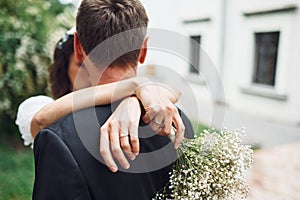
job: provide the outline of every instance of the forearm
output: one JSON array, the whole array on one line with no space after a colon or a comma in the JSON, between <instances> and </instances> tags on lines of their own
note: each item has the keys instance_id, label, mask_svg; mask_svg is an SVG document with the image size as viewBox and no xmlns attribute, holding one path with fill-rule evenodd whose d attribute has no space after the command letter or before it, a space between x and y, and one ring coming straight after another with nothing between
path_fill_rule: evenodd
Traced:
<instances>
[{"instance_id":1,"label":"forearm","mask_svg":"<svg viewBox=\"0 0 300 200\"><path fill-rule=\"evenodd\" d=\"M147 78L141 77L135 77L127 79L121 81L108 84L102 85L96 87L96 91L94 91L95 95L95 105L99 105L108 104L130 96L134 94L135 94L137 88L138 88L142 85L148 82L150 82Z\"/></svg>"},{"instance_id":2,"label":"forearm","mask_svg":"<svg viewBox=\"0 0 300 200\"><path fill-rule=\"evenodd\" d=\"M74 94L70 93L48 104L38 111L33 117L31 121L30 128L31 133L33 137L34 138L39 131L44 128L57 121L67 115L71 113L73 108L72 103L73 99L73 95Z\"/></svg>"}]
</instances>

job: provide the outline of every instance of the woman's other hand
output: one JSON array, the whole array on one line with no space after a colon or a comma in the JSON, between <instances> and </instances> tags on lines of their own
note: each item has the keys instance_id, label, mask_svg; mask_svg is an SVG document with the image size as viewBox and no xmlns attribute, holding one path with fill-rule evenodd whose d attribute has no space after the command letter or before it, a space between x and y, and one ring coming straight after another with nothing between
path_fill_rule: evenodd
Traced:
<instances>
[{"instance_id":1,"label":"woman's other hand","mask_svg":"<svg viewBox=\"0 0 300 200\"><path fill-rule=\"evenodd\" d=\"M181 118L178 112L178 108L173 104L176 103L181 94L178 90L173 89L163 84L151 82L144 83L137 88L135 94L141 101L143 105L146 112L143 118L144 122L150 123L150 127L160 135L170 135L173 128L172 126L175 126L176 133L174 144L174 148L177 149L180 145L183 139L185 127Z\"/></svg>"}]
</instances>

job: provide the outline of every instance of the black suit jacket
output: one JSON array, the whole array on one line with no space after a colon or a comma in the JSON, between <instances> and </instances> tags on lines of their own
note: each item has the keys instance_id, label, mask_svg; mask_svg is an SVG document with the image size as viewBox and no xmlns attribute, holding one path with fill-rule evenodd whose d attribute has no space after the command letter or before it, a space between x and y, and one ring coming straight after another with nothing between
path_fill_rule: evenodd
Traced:
<instances>
[{"instance_id":1,"label":"black suit jacket","mask_svg":"<svg viewBox=\"0 0 300 200\"><path fill-rule=\"evenodd\" d=\"M147 125L143 124L139 127L139 134L149 137L140 138L140 155L131 163L131 170L119 171L113 174L101 161L101 157L99 153L99 133L100 127L108 118L112 114L111 105L107 105L82 110L66 117L45 129L44 129L36 136L34 144L35 172L35 178L33 194L33 199L38 200L88 200L92 199L115 200L142 200L151 199L168 181L168 174L172 168L172 163L166 162L174 159L175 153L172 148L173 145L167 137L155 135ZM193 131L190 123L184 114L182 116L186 129L186 137L193 137ZM86 149L86 145L90 142L96 141ZM98 123L94 123L95 120L90 116L96 116ZM89 141L86 143L84 138L86 135ZM159 152L152 155L151 152ZM150 154L153 156L142 156ZM156 167L155 163L159 164ZM152 166L152 168L146 167Z\"/></svg>"}]
</instances>

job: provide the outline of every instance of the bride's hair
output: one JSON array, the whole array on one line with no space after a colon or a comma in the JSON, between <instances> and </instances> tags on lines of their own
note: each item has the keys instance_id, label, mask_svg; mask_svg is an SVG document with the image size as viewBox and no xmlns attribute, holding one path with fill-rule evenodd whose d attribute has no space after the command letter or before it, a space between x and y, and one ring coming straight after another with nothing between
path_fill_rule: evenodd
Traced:
<instances>
[{"instance_id":1,"label":"bride's hair","mask_svg":"<svg viewBox=\"0 0 300 200\"><path fill-rule=\"evenodd\" d=\"M74 34L75 33L71 33L67 32L58 42L54 51L53 64L50 65L49 70L49 81L51 86L51 90L52 96L56 99L61 97L71 92L71 83L68 74L69 63L70 57L74 52L73 46Z\"/></svg>"}]
</instances>

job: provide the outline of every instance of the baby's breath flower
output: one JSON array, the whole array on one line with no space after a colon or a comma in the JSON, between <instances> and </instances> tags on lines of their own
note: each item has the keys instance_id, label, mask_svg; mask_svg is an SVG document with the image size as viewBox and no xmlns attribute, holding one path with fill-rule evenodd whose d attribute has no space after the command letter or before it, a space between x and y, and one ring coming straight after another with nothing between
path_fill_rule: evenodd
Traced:
<instances>
[{"instance_id":1,"label":"baby's breath flower","mask_svg":"<svg viewBox=\"0 0 300 200\"><path fill-rule=\"evenodd\" d=\"M178 153L179 157L175 163L172 171L170 175L170 179L169 184L156 195L155 199L176 199L180 200L201 199L205 200L234 199L246 199L249 192L249 187L245 180L246 172L250 168L253 161L253 152L249 145L242 144L242 138L245 134L245 127L244 128L232 131L225 129L217 133L215 129L209 130L204 130L200 136L193 139L184 139L183 143Z\"/></svg>"}]
</instances>

